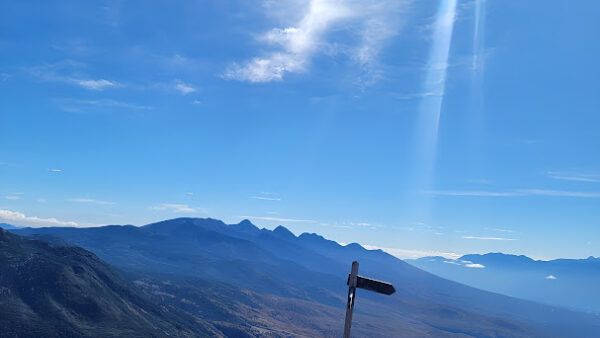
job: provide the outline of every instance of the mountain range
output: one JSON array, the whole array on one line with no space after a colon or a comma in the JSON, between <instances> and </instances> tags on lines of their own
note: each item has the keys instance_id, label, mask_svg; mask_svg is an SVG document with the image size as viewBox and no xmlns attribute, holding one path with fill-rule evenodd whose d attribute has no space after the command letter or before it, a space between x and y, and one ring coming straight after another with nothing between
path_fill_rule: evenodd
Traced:
<instances>
[{"instance_id":1,"label":"mountain range","mask_svg":"<svg viewBox=\"0 0 600 338\"><path fill-rule=\"evenodd\" d=\"M214 219L180 218L137 227L128 225L90 228L30 228L9 230L14 233L61 245L76 245L90 251L113 266L150 302L173 313L182 313L208 325L214 334L229 336L340 336L342 330L347 288L345 282L352 260L360 261L360 275L392 282L398 292L388 297L360 290L357 296L353 332L356 336L383 337L392 335L400 337L429 336L520 337L543 336L588 337L600 331L600 316L541 304L484 291L441 278L417 268L380 250L368 250L355 243L344 246L315 234L306 233L296 236L281 225L273 230L260 229L247 220L229 225Z\"/></svg>"},{"instance_id":2,"label":"mountain range","mask_svg":"<svg viewBox=\"0 0 600 338\"><path fill-rule=\"evenodd\" d=\"M591 257L580 259L535 260L523 255L518 256L499 253L490 253L482 255L476 254L465 255L457 259L449 259L442 257L425 257L406 261L419 268L445 278L479 288L520 298L591 312L600 313L600 294L597 290L600 279L600 258Z\"/></svg>"}]
</instances>

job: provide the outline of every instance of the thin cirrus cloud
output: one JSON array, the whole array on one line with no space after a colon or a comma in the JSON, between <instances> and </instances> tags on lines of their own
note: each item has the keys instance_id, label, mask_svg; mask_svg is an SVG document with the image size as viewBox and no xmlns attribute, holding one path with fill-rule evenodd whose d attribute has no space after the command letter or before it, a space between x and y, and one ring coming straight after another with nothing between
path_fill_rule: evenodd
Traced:
<instances>
[{"instance_id":1,"label":"thin cirrus cloud","mask_svg":"<svg viewBox=\"0 0 600 338\"><path fill-rule=\"evenodd\" d=\"M8 210L0 210L0 221L14 225L19 226L42 227L46 226L50 227L57 226L80 226L75 222L70 222L60 221L55 218L43 218L32 216L27 216L24 214L19 212Z\"/></svg>"},{"instance_id":2,"label":"thin cirrus cloud","mask_svg":"<svg viewBox=\"0 0 600 338\"><path fill-rule=\"evenodd\" d=\"M279 197L279 194L274 192L267 192L263 191L259 193L256 195L248 197L252 199L271 201L280 201L281 199L281 197Z\"/></svg>"},{"instance_id":3,"label":"thin cirrus cloud","mask_svg":"<svg viewBox=\"0 0 600 338\"><path fill-rule=\"evenodd\" d=\"M248 198L260 200L275 201L279 201L282 199L278 197L262 196L251 196Z\"/></svg>"},{"instance_id":4,"label":"thin cirrus cloud","mask_svg":"<svg viewBox=\"0 0 600 338\"><path fill-rule=\"evenodd\" d=\"M515 233L515 231L514 230L506 229L497 228L493 229L494 231L508 233Z\"/></svg>"},{"instance_id":5,"label":"thin cirrus cloud","mask_svg":"<svg viewBox=\"0 0 600 338\"><path fill-rule=\"evenodd\" d=\"M592 198L596 198L600 197L600 193L592 192L588 192L566 191L553 190L539 189L526 189L522 190L519 190L519 192L528 195L550 196L563 197L577 197Z\"/></svg>"},{"instance_id":6,"label":"thin cirrus cloud","mask_svg":"<svg viewBox=\"0 0 600 338\"><path fill-rule=\"evenodd\" d=\"M272 48L265 55L256 57L242 63L232 63L223 74L224 78L256 83L264 82L281 81L286 73L300 73L306 71L311 59L326 50L333 54L340 53L349 54L354 62L358 64L363 70L372 71L377 56L385 41L396 34L400 25L399 13L406 1L397 1L353 0L344 2L335 0L312 0L299 8L297 1L270 2L265 8L268 14L277 15L283 19L283 28L275 27L259 36L258 41ZM356 44L341 48L341 41L331 41L328 37L329 32L344 30L355 35Z\"/></svg>"},{"instance_id":7,"label":"thin cirrus cloud","mask_svg":"<svg viewBox=\"0 0 600 338\"><path fill-rule=\"evenodd\" d=\"M452 190L448 191L438 190L429 190L424 192L431 195L450 196L468 196L491 197L503 197L514 196L518 196L521 194L514 192L504 192L482 191L458 191Z\"/></svg>"},{"instance_id":8,"label":"thin cirrus cloud","mask_svg":"<svg viewBox=\"0 0 600 338\"><path fill-rule=\"evenodd\" d=\"M427 194L443 196L456 196L489 197L504 197L527 196L542 196L565 197L600 198L600 193L592 192L569 191L542 189L517 189L519 190L501 192L491 191L458 191L452 190L448 191L440 190L433 190L423 191Z\"/></svg>"},{"instance_id":9,"label":"thin cirrus cloud","mask_svg":"<svg viewBox=\"0 0 600 338\"><path fill-rule=\"evenodd\" d=\"M126 102L109 99L88 100L78 99L66 98L64 99L57 99L53 100L65 111L78 112L89 111L92 109L99 109L106 110L107 108L133 110L150 110L154 108L150 106L134 104Z\"/></svg>"},{"instance_id":10,"label":"thin cirrus cloud","mask_svg":"<svg viewBox=\"0 0 600 338\"><path fill-rule=\"evenodd\" d=\"M119 87L123 86L115 81L99 78L91 78L87 76L81 75L81 70L87 67L86 65L81 63L70 60L65 60L57 63L30 67L26 71L33 76L42 81L55 82L59 82L76 85L88 90L100 91L112 87Z\"/></svg>"},{"instance_id":11,"label":"thin cirrus cloud","mask_svg":"<svg viewBox=\"0 0 600 338\"><path fill-rule=\"evenodd\" d=\"M596 183L600 183L600 177L596 175L566 173L548 172L547 174L549 178L560 180L572 181L585 182Z\"/></svg>"},{"instance_id":12,"label":"thin cirrus cloud","mask_svg":"<svg viewBox=\"0 0 600 338\"><path fill-rule=\"evenodd\" d=\"M48 169L49 172L56 173L62 172L62 169L51 168L53 169Z\"/></svg>"},{"instance_id":13,"label":"thin cirrus cloud","mask_svg":"<svg viewBox=\"0 0 600 338\"><path fill-rule=\"evenodd\" d=\"M170 211L176 213L198 213L205 212L205 210L201 208L193 207L188 206L190 205L184 204L164 203L157 206L152 207L152 209L160 211Z\"/></svg>"},{"instance_id":14,"label":"thin cirrus cloud","mask_svg":"<svg viewBox=\"0 0 600 338\"><path fill-rule=\"evenodd\" d=\"M494 237L476 236L464 236L461 238L465 239L484 240L506 241L514 241L518 239L512 238L498 237Z\"/></svg>"},{"instance_id":15,"label":"thin cirrus cloud","mask_svg":"<svg viewBox=\"0 0 600 338\"><path fill-rule=\"evenodd\" d=\"M71 198L73 199L69 199L69 201L74 202L81 203L85 203L103 205L113 205L116 203L105 201L92 199L82 198Z\"/></svg>"}]
</instances>

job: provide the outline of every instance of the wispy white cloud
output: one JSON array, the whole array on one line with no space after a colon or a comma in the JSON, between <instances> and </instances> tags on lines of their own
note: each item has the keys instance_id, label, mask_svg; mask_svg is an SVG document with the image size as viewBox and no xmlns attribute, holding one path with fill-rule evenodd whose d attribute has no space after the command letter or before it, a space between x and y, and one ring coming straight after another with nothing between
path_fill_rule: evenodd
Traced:
<instances>
[{"instance_id":1,"label":"wispy white cloud","mask_svg":"<svg viewBox=\"0 0 600 338\"><path fill-rule=\"evenodd\" d=\"M481 264L473 263L468 263L464 265L465 267L470 268L485 268L485 266Z\"/></svg>"},{"instance_id":2,"label":"wispy white cloud","mask_svg":"<svg viewBox=\"0 0 600 338\"><path fill-rule=\"evenodd\" d=\"M495 237L491 237L473 236L464 236L461 238L467 239L484 240L488 240L507 241L513 241L518 239L513 238Z\"/></svg>"},{"instance_id":3,"label":"wispy white cloud","mask_svg":"<svg viewBox=\"0 0 600 338\"><path fill-rule=\"evenodd\" d=\"M468 268L471 268L482 269L486 267L484 265L465 260L461 260L454 258L456 259L448 260L444 260L443 263L447 264L451 264ZM435 259L431 259L430 261L435 261Z\"/></svg>"},{"instance_id":4,"label":"wispy white cloud","mask_svg":"<svg viewBox=\"0 0 600 338\"><path fill-rule=\"evenodd\" d=\"M560 180L575 181L584 182L599 183L600 181L600 177L596 175L583 174L567 173L548 172L547 174L549 178Z\"/></svg>"},{"instance_id":5,"label":"wispy white cloud","mask_svg":"<svg viewBox=\"0 0 600 338\"><path fill-rule=\"evenodd\" d=\"M279 197L279 194L274 192L269 192L261 191L260 193L254 196L251 196L248 198L261 200L276 201L280 201L281 199L281 197Z\"/></svg>"},{"instance_id":6,"label":"wispy white cloud","mask_svg":"<svg viewBox=\"0 0 600 338\"><path fill-rule=\"evenodd\" d=\"M414 259L423 257L434 256L439 256L444 257L450 259L457 259L463 255L455 253L449 252L445 252L426 250L404 249L384 247L372 245L361 245L365 248L371 250L375 250L380 249L398 258L403 259Z\"/></svg>"},{"instance_id":7,"label":"wispy white cloud","mask_svg":"<svg viewBox=\"0 0 600 338\"><path fill-rule=\"evenodd\" d=\"M600 197L600 193L592 192L588 192L566 191L555 190L537 189L523 189L518 191L521 193L527 195L553 196L558 197L577 197L592 198L596 198Z\"/></svg>"},{"instance_id":8,"label":"wispy white cloud","mask_svg":"<svg viewBox=\"0 0 600 338\"><path fill-rule=\"evenodd\" d=\"M41 203L46 203L46 200L44 199L37 199L36 202Z\"/></svg>"},{"instance_id":9,"label":"wispy white cloud","mask_svg":"<svg viewBox=\"0 0 600 338\"><path fill-rule=\"evenodd\" d=\"M22 197L13 195L9 195L4 197L8 200L18 200Z\"/></svg>"},{"instance_id":10,"label":"wispy white cloud","mask_svg":"<svg viewBox=\"0 0 600 338\"><path fill-rule=\"evenodd\" d=\"M62 169L58 169L54 168L52 169L48 169L49 172L56 172L54 173L62 172Z\"/></svg>"},{"instance_id":11,"label":"wispy white cloud","mask_svg":"<svg viewBox=\"0 0 600 338\"><path fill-rule=\"evenodd\" d=\"M65 111L74 112L79 112L90 111L90 109L115 108L123 108L129 110L149 110L154 108L150 106L134 104L126 102L109 99L88 100L78 99L66 98L64 99L57 99L53 100Z\"/></svg>"},{"instance_id":12,"label":"wispy white cloud","mask_svg":"<svg viewBox=\"0 0 600 338\"><path fill-rule=\"evenodd\" d=\"M554 280L555 280L558 278L553 275L549 275L545 277L545 279Z\"/></svg>"},{"instance_id":13,"label":"wispy white cloud","mask_svg":"<svg viewBox=\"0 0 600 338\"><path fill-rule=\"evenodd\" d=\"M492 197L499 197L518 196L522 194L514 192L505 192L483 191L450 191L434 190L424 191L424 193L433 195L450 196L469 196Z\"/></svg>"},{"instance_id":14,"label":"wispy white cloud","mask_svg":"<svg viewBox=\"0 0 600 338\"><path fill-rule=\"evenodd\" d=\"M279 193L273 192L261 191L260 194L265 195L275 195L275 196L279 195Z\"/></svg>"},{"instance_id":15,"label":"wispy white cloud","mask_svg":"<svg viewBox=\"0 0 600 338\"><path fill-rule=\"evenodd\" d=\"M196 92L196 89L193 87L182 82L180 82L175 85L175 89L182 93L184 95L190 94L191 93Z\"/></svg>"},{"instance_id":16,"label":"wispy white cloud","mask_svg":"<svg viewBox=\"0 0 600 338\"><path fill-rule=\"evenodd\" d=\"M343 224L339 224L335 223L337 224L333 224L333 227L343 229L353 229L353 227L349 225Z\"/></svg>"},{"instance_id":17,"label":"wispy white cloud","mask_svg":"<svg viewBox=\"0 0 600 338\"><path fill-rule=\"evenodd\" d=\"M8 210L0 210L0 221L14 225L20 226L41 227L66 226L71 226L75 227L79 225L75 222L68 222L60 221L55 218L41 218L33 216L27 216L22 213Z\"/></svg>"},{"instance_id":18,"label":"wispy white cloud","mask_svg":"<svg viewBox=\"0 0 600 338\"><path fill-rule=\"evenodd\" d=\"M504 229L496 228L492 230L499 232L511 233L515 233L515 231L514 230L506 229Z\"/></svg>"},{"instance_id":19,"label":"wispy white cloud","mask_svg":"<svg viewBox=\"0 0 600 338\"><path fill-rule=\"evenodd\" d=\"M248 198L262 200L275 201L279 201L282 199L278 197L256 196L251 196Z\"/></svg>"},{"instance_id":20,"label":"wispy white cloud","mask_svg":"<svg viewBox=\"0 0 600 338\"><path fill-rule=\"evenodd\" d=\"M163 203L163 204L156 206L152 207L152 209L162 211L169 211L177 213L202 213L206 211L206 210L202 208L192 207L186 204L181 204Z\"/></svg>"},{"instance_id":21,"label":"wispy white cloud","mask_svg":"<svg viewBox=\"0 0 600 338\"><path fill-rule=\"evenodd\" d=\"M282 1L272 6L264 6L268 10L278 11L283 17L292 18L284 23L284 28L274 28L258 37L260 42L273 47L266 55L254 58L241 64L232 63L222 76L225 78L257 83L262 82L281 81L286 73L297 73L304 72L315 55L323 51L342 48L336 41L328 41L327 33L334 30L345 30L355 34L356 45L344 47L344 52L349 54L353 60L365 70L371 72L376 58L385 40L396 34L400 25L399 12L406 1L398 1L352 0L348 1L330 0L313 0L300 7L296 1ZM301 16L296 15L300 9Z\"/></svg>"},{"instance_id":22,"label":"wispy white cloud","mask_svg":"<svg viewBox=\"0 0 600 338\"><path fill-rule=\"evenodd\" d=\"M313 220L303 219L299 219L281 218L277 217L257 216L239 216L240 218L247 219L254 219L268 221L280 222L299 223L317 223L317 221Z\"/></svg>"},{"instance_id":23,"label":"wispy white cloud","mask_svg":"<svg viewBox=\"0 0 600 338\"><path fill-rule=\"evenodd\" d=\"M485 197L502 197L525 196L544 196L565 197L600 198L600 193L594 192L567 191L543 189L518 189L513 191L459 191L451 190L447 191L443 190L433 190L423 191L423 193L442 196L462 196Z\"/></svg>"},{"instance_id":24,"label":"wispy white cloud","mask_svg":"<svg viewBox=\"0 0 600 338\"><path fill-rule=\"evenodd\" d=\"M72 81L83 87L87 89L94 90L102 90L110 87L114 87L116 84L116 82L107 80L106 79L88 80L79 80L73 79Z\"/></svg>"},{"instance_id":25,"label":"wispy white cloud","mask_svg":"<svg viewBox=\"0 0 600 338\"><path fill-rule=\"evenodd\" d=\"M444 261L442 262L446 264L459 265L463 265L458 262L454 260L446 260L448 261Z\"/></svg>"},{"instance_id":26,"label":"wispy white cloud","mask_svg":"<svg viewBox=\"0 0 600 338\"><path fill-rule=\"evenodd\" d=\"M68 200L72 202L82 203L86 203L102 205L113 205L116 203L112 202L104 201L92 199L82 198L73 198Z\"/></svg>"},{"instance_id":27,"label":"wispy white cloud","mask_svg":"<svg viewBox=\"0 0 600 338\"><path fill-rule=\"evenodd\" d=\"M358 222L354 221L336 221L328 222L318 221L319 225L324 226L329 226L342 229L368 229L375 230L384 226L384 225L366 222L362 221Z\"/></svg>"},{"instance_id":28,"label":"wispy white cloud","mask_svg":"<svg viewBox=\"0 0 600 338\"><path fill-rule=\"evenodd\" d=\"M56 82L60 82L79 86L86 89L100 91L112 87L119 87L123 86L115 81L99 78L92 78L89 76L82 75L81 69L86 68L86 65L81 63L70 60L66 60L52 64L47 64L31 67L26 71L41 81Z\"/></svg>"}]
</instances>

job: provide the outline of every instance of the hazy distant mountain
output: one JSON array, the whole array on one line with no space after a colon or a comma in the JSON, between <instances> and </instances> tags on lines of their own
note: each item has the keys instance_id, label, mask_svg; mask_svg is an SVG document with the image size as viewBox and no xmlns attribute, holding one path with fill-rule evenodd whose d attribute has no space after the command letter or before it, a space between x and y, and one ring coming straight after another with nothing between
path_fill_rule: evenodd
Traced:
<instances>
[{"instance_id":1,"label":"hazy distant mountain","mask_svg":"<svg viewBox=\"0 0 600 338\"><path fill-rule=\"evenodd\" d=\"M441 257L426 257L414 260L407 260L410 264L445 278L483 289L525 299L587 311L600 313L600 293L598 287L600 280L600 258L590 257L586 259L560 259L548 261L534 260L525 256L510 255L499 253L491 253L483 255L466 255L455 260L448 259Z\"/></svg>"},{"instance_id":2,"label":"hazy distant mountain","mask_svg":"<svg viewBox=\"0 0 600 338\"><path fill-rule=\"evenodd\" d=\"M128 282L122 279L105 263L88 251L77 247L54 246L42 241L25 239L0 229L0 337L71 337L90 336L94 337L151 336L207 336L213 334L208 329L204 329L190 318L176 315L165 310L147 300Z\"/></svg>"},{"instance_id":3,"label":"hazy distant mountain","mask_svg":"<svg viewBox=\"0 0 600 338\"><path fill-rule=\"evenodd\" d=\"M5 223L0 223L0 228L2 228L6 230L13 229L18 229L22 228L20 227Z\"/></svg>"},{"instance_id":4,"label":"hazy distant mountain","mask_svg":"<svg viewBox=\"0 0 600 338\"><path fill-rule=\"evenodd\" d=\"M304 234L296 236L284 227L269 230L256 228L249 220L230 225L214 219L179 218L139 227L129 226L110 226L95 228L52 228L12 230L16 233L27 235L52 234L90 250L120 269L155 301L168 308L178 309L198 318L204 318L223 330L253 336L265 332L277 336L285 336L292 332L313 336L340 336L343 325L347 275L352 260L360 261L360 274L393 282L398 292L388 297L360 290L358 294L355 320L353 329L357 336L383 337L394 336L452 336L460 333L469 336L575 336L586 337L600 329L600 317L537 304L479 290L440 278L412 266L380 250L367 250L357 244L341 245L315 234Z\"/></svg>"}]
</instances>

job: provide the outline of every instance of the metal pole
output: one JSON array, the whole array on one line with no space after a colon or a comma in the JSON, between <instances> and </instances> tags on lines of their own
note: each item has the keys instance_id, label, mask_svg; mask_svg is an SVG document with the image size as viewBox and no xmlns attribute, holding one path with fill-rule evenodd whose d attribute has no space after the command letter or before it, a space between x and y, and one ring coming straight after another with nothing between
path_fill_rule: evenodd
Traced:
<instances>
[{"instance_id":1,"label":"metal pole","mask_svg":"<svg viewBox=\"0 0 600 338\"><path fill-rule=\"evenodd\" d=\"M343 338L350 338L350 333L353 311L357 283L358 269L359 264L356 260L352 264L351 273L349 277L348 285L349 285L347 306L346 311L345 323L344 334Z\"/></svg>"}]
</instances>

